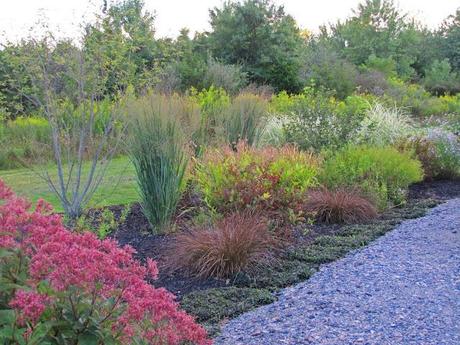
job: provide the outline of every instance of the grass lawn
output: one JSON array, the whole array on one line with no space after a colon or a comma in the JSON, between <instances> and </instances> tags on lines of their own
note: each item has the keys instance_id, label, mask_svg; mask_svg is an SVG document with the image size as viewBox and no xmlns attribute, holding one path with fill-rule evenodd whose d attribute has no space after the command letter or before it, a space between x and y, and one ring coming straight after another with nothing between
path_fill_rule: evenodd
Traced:
<instances>
[{"instance_id":1,"label":"grass lawn","mask_svg":"<svg viewBox=\"0 0 460 345\"><path fill-rule=\"evenodd\" d=\"M110 164L104 179L90 202L89 207L93 207L110 205L125 204L138 200L137 190L134 168L127 157L122 157L113 160ZM3 179L7 185L11 187L18 195L26 197L35 202L37 199L42 198L49 202L55 207L56 211L62 211L59 200L50 190L46 182L41 179L38 175L29 169L25 168L9 170L0 171L0 179ZM50 174L54 179L57 175L57 171L55 167L51 166L47 168ZM88 171L89 163L84 165L84 171Z\"/></svg>"}]
</instances>

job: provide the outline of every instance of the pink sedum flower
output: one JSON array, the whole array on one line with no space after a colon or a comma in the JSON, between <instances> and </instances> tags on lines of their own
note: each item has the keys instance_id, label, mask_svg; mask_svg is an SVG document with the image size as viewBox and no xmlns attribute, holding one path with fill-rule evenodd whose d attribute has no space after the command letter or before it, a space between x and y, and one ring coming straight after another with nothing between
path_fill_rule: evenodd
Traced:
<instances>
[{"instance_id":1,"label":"pink sedum flower","mask_svg":"<svg viewBox=\"0 0 460 345\"><path fill-rule=\"evenodd\" d=\"M70 232L64 227L60 216L51 214L51 206L40 200L33 211L28 202L14 195L0 179L0 247L18 251L26 257L28 278L25 289L17 290L8 305L18 312L20 322L29 324L32 330L47 308L59 315L59 308L68 301L87 300L96 309L100 319L100 327L107 327L122 344L131 344L133 337L140 339L150 344L181 344L185 342L202 345L207 345L212 343L207 337L206 331L184 312L178 309L178 305L171 293L162 288L156 288L146 282L146 278L155 279L158 275L158 269L154 260L148 258L145 266L133 258L134 249L128 246L120 248L116 241L110 239L100 240L92 233L88 232L80 234ZM38 293L37 288L44 281L54 292L53 298ZM1 264L8 259L0 258Z\"/></svg>"},{"instance_id":2,"label":"pink sedum flower","mask_svg":"<svg viewBox=\"0 0 460 345\"><path fill-rule=\"evenodd\" d=\"M39 294L35 292L29 292L22 290L18 290L15 295L13 299L9 304L13 309L20 311L20 321L22 324L26 321L29 321L33 323L36 323L46 308L47 304L50 302L50 298L48 296Z\"/></svg>"}]
</instances>

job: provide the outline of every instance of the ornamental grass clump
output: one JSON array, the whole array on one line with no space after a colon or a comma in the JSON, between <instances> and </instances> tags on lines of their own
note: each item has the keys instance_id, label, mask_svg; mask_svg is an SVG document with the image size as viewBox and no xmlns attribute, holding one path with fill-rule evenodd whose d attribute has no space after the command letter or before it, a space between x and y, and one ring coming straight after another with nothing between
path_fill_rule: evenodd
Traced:
<instances>
[{"instance_id":1,"label":"ornamental grass clump","mask_svg":"<svg viewBox=\"0 0 460 345\"><path fill-rule=\"evenodd\" d=\"M318 184L317 178L320 164L319 159L311 153L301 151L293 146L285 146L281 148L268 147L260 148L251 147L244 142L239 142L235 150L228 146L207 151L202 160L198 162L195 171L194 178L204 197L205 202L211 207L221 212L225 212L256 208L271 211L281 212L291 209L295 210L302 201L304 192Z\"/></svg>"},{"instance_id":2,"label":"ornamental grass clump","mask_svg":"<svg viewBox=\"0 0 460 345\"><path fill-rule=\"evenodd\" d=\"M388 145L394 144L403 138L407 137L415 132L415 129L408 115L400 108L394 107L392 108L381 105L383 104L375 103L366 111L365 116L358 129L354 137L355 143L382 147Z\"/></svg>"},{"instance_id":3,"label":"ornamental grass clump","mask_svg":"<svg viewBox=\"0 0 460 345\"><path fill-rule=\"evenodd\" d=\"M156 288L146 282L145 278L155 279L158 273L156 263L149 258L145 266L133 258L134 250L128 246L120 248L113 239L100 240L91 232L79 234L68 231L63 225L60 215L52 214L51 206L40 200L33 210L29 202L15 196L0 179L0 329L1 344L178 344L188 343L204 345L211 344L204 329L195 323L192 317L179 310L172 294L162 288Z\"/></svg>"},{"instance_id":4,"label":"ornamental grass clump","mask_svg":"<svg viewBox=\"0 0 460 345\"><path fill-rule=\"evenodd\" d=\"M261 213L245 212L233 213L216 222L216 224L204 227L198 226L189 231L177 234L171 253L171 266L176 269L182 269L192 275L202 278L209 277L226 278L234 276L238 273L246 270L251 271L269 263L273 256L274 250L280 243L269 229L268 223Z\"/></svg>"},{"instance_id":5,"label":"ornamental grass clump","mask_svg":"<svg viewBox=\"0 0 460 345\"><path fill-rule=\"evenodd\" d=\"M335 190L329 190L325 188L314 190L308 193L306 205L306 209L313 214L320 222L331 223L357 223L370 220L377 217L377 211L375 206L368 200L362 196L356 191L349 189L340 188Z\"/></svg>"},{"instance_id":6,"label":"ornamental grass clump","mask_svg":"<svg viewBox=\"0 0 460 345\"><path fill-rule=\"evenodd\" d=\"M163 96L149 95L134 102L130 107L133 118L131 125L130 142L130 156L136 171L138 185L143 211L155 232L162 232L167 228L174 213L186 183L185 175L189 159L186 147L185 133L179 125L179 121L187 121L191 117L187 107L173 98Z\"/></svg>"},{"instance_id":7,"label":"ornamental grass clump","mask_svg":"<svg viewBox=\"0 0 460 345\"><path fill-rule=\"evenodd\" d=\"M261 97L253 94L243 93L234 98L229 106L222 111L220 122L222 136L228 144L235 148L239 141L245 141L249 145L253 145L257 144L263 131L265 124L265 119L267 114L268 102Z\"/></svg>"}]
</instances>

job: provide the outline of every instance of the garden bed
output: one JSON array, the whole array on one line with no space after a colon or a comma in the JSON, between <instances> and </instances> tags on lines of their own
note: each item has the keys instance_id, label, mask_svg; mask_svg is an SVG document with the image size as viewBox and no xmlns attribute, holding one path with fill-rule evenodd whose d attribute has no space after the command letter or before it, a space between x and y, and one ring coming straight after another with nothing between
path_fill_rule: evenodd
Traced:
<instances>
[{"instance_id":1,"label":"garden bed","mask_svg":"<svg viewBox=\"0 0 460 345\"><path fill-rule=\"evenodd\" d=\"M257 306L273 302L276 298L276 290L306 280L316 271L321 264L333 261L345 255L349 251L363 246L392 229L404 220L423 216L428 208L432 207L445 200L460 196L460 181L434 181L414 184L410 187L408 202L404 206L387 210L375 220L367 223L342 225L308 224L299 225L294 229L291 242L271 265L251 274L242 273L232 279L223 280L217 279L197 279L180 272L171 273L165 266L174 237L170 235L150 235L150 227L139 204L134 204L124 223L111 235L122 245L128 244L136 249L138 258L145 260L148 256L157 260L160 270L160 277L153 285L164 287L176 295L183 308L196 317L198 321L205 325L212 334L218 332L221 323ZM122 212L120 207L111 207L115 214Z\"/></svg>"}]
</instances>

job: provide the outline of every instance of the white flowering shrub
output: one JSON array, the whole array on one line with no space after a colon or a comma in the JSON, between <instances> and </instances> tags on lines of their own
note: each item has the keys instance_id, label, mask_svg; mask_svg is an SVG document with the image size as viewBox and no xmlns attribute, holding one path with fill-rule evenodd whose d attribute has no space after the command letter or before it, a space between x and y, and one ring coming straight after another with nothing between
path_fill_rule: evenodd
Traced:
<instances>
[{"instance_id":1,"label":"white flowering shrub","mask_svg":"<svg viewBox=\"0 0 460 345\"><path fill-rule=\"evenodd\" d=\"M306 98L297 103L289 116L289 120L284 125L287 142L296 144L302 149L311 149L317 151L324 149L336 149L345 145L354 134L360 122L360 117L352 115L344 114L338 112L336 107L329 97L321 97L321 94Z\"/></svg>"}]
</instances>

